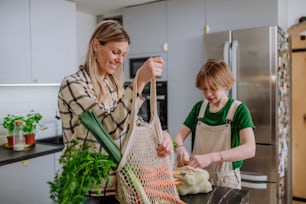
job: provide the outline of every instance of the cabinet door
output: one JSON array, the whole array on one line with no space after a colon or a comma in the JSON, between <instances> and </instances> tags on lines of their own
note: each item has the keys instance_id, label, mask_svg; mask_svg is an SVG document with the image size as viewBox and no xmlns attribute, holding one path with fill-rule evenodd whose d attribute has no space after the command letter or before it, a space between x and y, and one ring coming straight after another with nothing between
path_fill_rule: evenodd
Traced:
<instances>
[{"instance_id":1,"label":"cabinet door","mask_svg":"<svg viewBox=\"0 0 306 204\"><path fill-rule=\"evenodd\" d=\"M29 0L1 0L0 5L0 24L1 28L0 47L0 68L1 72L0 77L0 84L13 83L29 83L31 78L30 46L29 5Z\"/></svg>"},{"instance_id":2,"label":"cabinet door","mask_svg":"<svg viewBox=\"0 0 306 204\"><path fill-rule=\"evenodd\" d=\"M76 13L75 4L73 3L61 0L31 0L31 36L32 58L32 83L59 83L65 75L71 74L77 70L76 61Z\"/></svg>"},{"instance_id":3,"label":"cabinet door","mask_svg":"<svg viewBox=\"0 0 306 204\"><path fill-rule=\"evenodd\" d=\"M306 148L305 150L306 142L306 108L305 106L306 102L306 96L302 93L306 86L306 80L305 82L306 72L306 52L297 51L292 53L292 102L292 165L292 192L294 197L306 199L306 185L305 166L305 162ZM306 42L299 41L301 45Z\"/></svg>"},{"instance_id":4,"label":"cabinet door","mask_svg":"<svg viewBox=\"0 0 306 204\"><path fill-rule=\"evenodd\" d=\"M59 160L62 154L61 152L58 152L54 154L54 170L55 174L59 172L61 170L61 166Z\"/></svg>"},{"instance_id":5,"label":"cabinet door","mask_svg":"<svg viewBox=\"0 0 306 204\"><path fill-rule=\"evenodd\" d=\"M50 189L47 183L49 181L53 181L54 175L54 157L53 153L48 155L39 157L24 161L6 165L0 167L0 179L1 183L0 192L0 203L11 204L16 204L20 203L25 204L50 204L51 200L49 197L49 193Z\"/></svg>"},{"instance_id":6,"label":"cabinet door","mask_svg":"<svg viewBox=\"0 0 306 204\"><path fill-rule=\"evenodd\" d=\"M205 13L204 12L204 0L194 0L190 1L180 0L172 0L167 2L168 47L168 91L168 104L168 125L170 134L174 135L184 120L193 105L194 101L202 98L201 92L194 87L195 77L198 71L203 64L204 56L203 52L204 48L204 40L203 36L204 32ZM191 151L191 137L188 137L188 139L185 143L188 151Z\"/></svg>"},{"instance_id":7,"label":"cabinet door","mask_svg":"<svg viewBox=\"0 0 306 204\"><path fill-rule=\"evenodd\" d=\"M160 2L145 4L138 6L130 7L123 9L123 24L125 28L129 34L131 38L131 44L129 49L129 53L133 54L138 53L147 53L162 52L164 51L163 47L166 42L166 31L167 27L166 22L166 4L165 0Z\"/></svg>"},{"instance_id":8,"label":"cabinet door","mask_svg":"<svg viewBox=\"0 0 306 204\"><path fill-rule=\"evenodd\" d=\"M206 25L210 26L210 31L213 32L244 28L249 28L262 26L273 25L278 25L278 0L268 0L270 1L262 0L251 1L241 0L233 0L229 1L223 0L206 0Z\"/></svg>"}]
</instances>

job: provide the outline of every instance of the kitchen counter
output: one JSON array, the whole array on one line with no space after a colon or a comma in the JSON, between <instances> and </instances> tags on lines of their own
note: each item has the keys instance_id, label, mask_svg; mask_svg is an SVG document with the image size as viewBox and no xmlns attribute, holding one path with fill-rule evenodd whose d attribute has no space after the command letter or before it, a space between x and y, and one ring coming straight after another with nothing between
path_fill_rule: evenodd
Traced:
<instances>
[{"instance_id":1,"label":"kitchen counter","mask_svg":"<svg viewBox=\"0 0 306 204\"><path fill-rule=\"evenodd\" d=\"M212 191L208 193L191 194L189 195L181 196L181 200L182 200L187 204L245 204L249 203L249 192L246 190L242 190L223 187L218 187L214 186Z\"/></svg>"},{"instance_id":2,"label":"kitchen counter","mask_svg":"<svg viewBox=\"0 0 306 204\"><path fill-rule=\"evenodd\" d=\"M213 190L211 192L207 193L192 194L180 197L186 204L244 204L248 203L249 199L249 195L248 191L244 190L213 186ZM13 163L21 161L54 153L59 152L64 148L64 144L53 144L48 141L49 144L42 142L37 141L34 147L30 147L23 151L17 152L12 149L8 149L1 146L0 149L0 166L2 166Z\"/></svg>"},{"instance_id":3,"label":"kitchen counter","mask_svg":"<svg viewBox=\"0 0 306 204\"><path fill-rule=\"evenodd\" d=\"M61 144L56 145L46 144L41 144L37 142L36 142L35 146L26 148L24 151L17 152L12 149L8 149L3 147L2 145L0 148L0 166L6 165L12 163L29 159L37 157L62 151L62 150L64 146Z\"/></svg>"}]
</instances>

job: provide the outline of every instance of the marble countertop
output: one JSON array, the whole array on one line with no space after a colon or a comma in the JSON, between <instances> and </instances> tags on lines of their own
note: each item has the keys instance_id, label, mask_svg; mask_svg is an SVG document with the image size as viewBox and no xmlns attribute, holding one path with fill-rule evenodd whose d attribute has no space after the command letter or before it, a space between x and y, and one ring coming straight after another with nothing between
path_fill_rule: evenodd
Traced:
<instances>
[{"instance_id":1,"label":"marble countertop","mask_svg":"<svg viewBox=\"0 0 306 204\"><path fill-rule=\"evenodd\" d=\"M6 165L12 163L29 159L45 155L62 151L62 150L64 146L62 145L53 145L36 143L35 146L27 148L23 151L18 152L13 150L14 149L4 148L2 145L0 148L0 166Z\"/></svg>"},{"instance_id":2,"label":"marble countertop","mask_svg":"<svg viewBox=\"0 0 306 204\"><path fill-rule=\"evenodd\" d=\"M181 196L181 200L182 200L187 204L245 204L249 203L249 191L245 190L234 189L230 188L213 186L213 190L211 192L207 193L192 194L183 196Z\"/></svg>"}]
</instances>

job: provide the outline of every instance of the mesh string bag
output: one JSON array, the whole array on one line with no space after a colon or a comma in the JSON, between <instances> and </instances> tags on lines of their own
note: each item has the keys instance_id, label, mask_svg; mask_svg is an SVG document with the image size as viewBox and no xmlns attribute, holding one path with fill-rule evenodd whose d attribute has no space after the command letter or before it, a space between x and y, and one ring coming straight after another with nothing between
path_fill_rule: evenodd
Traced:
<instances>
[{"instance_id":1,"label":"mesh string bag","mask_svg":"<svg viewBox=\"0 0 306 204\"><path fill-rule=\"evenodd\" d=\"M134 81L130 128L123 149L122 158L117 170L117 180L118 184L117 191L117 198L121 203L128 204L168 204L185 203L180 200L175 184L173 174L173 165L171 155L164 157L158 157L156 149L158 144L162 142L163 136L160 121L157 114L156 99L156 82L154 78L151 83L150 92L150 108L151 114L150 121L140 126L135 125L137 116L135 102L137 90L136 82ZM138 78L138 71L136 74L135 80Z\"/></svg>"}]
</instances>

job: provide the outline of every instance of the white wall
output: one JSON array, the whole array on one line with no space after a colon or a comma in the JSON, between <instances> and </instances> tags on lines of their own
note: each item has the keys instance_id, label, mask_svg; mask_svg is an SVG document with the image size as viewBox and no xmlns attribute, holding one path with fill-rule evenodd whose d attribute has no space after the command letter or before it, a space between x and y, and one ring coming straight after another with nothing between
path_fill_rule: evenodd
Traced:
<instances>
[{"instance_id":1,"label":"white wall","mask_svg":"<svg viewBox=\"0 0 306 204\"><path fill-rule=\"evenodd\" d=\"M293 25L298 23L299 18L303 16L306 16L306 1L304 0L288 0L288 22L289 28Z\"/></svg>"},{"instance_id":2,"label":"white wall","mask_svg":"<svg viewBox=\"0 0 306 204\"><path fill-rule=\"evenodd\" d=\"M46 125L49 128L45 131L37 132L37 139L50 136L54 136L60 134L60 125L55 118L56 113L57 109L57 100L58 86L54 85L52 86L0 86L0 93L1 97L0 104L0 122L8 114L19 114L23 115L32 110L40 112L43 116L42 123ZM1 125L0 132L0 144L6 143L6 131Z\"/></svg>"}]
</instances>

